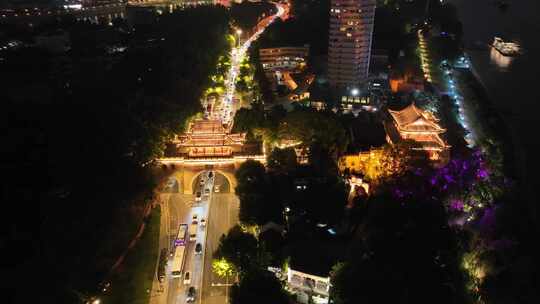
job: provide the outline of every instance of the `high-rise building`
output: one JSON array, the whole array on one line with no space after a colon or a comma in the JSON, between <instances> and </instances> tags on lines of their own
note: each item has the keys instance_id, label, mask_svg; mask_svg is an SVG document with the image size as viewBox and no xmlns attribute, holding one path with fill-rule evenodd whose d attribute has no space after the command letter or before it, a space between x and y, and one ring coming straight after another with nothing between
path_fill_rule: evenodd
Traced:
<instances>
[{"instance_id":1,"label":"high-rise building","mask_svg":"<svg viewBox=\"0 0 540 304\"><path fill-rule=\"evenodd\" d=\"M329 35L328 66L328 75L330 84L334 87L355 88L366 79L368 75L373 31L376 0L331 0Z\"/></svg>"}]
</instances>

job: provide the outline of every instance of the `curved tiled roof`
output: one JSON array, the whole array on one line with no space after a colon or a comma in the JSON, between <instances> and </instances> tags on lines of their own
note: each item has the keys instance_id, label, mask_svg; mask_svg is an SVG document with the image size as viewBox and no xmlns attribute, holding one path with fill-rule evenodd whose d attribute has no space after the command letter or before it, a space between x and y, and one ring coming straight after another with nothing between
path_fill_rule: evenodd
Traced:
<instances>
[{"instance_id":1,"label":"curved tiled roof","mask_svg":"<svg viewBox=\"0 0 540 304\"><path fill-rule=\"evenodd\" d=\"M400 130L404 132L430 132L441 133L446 130L442 128L437 124L437 120L431 113L425 112L417 107L412 102L412 104L403 109L399 111L388 110Z\"/></svg>"}]
</instances>

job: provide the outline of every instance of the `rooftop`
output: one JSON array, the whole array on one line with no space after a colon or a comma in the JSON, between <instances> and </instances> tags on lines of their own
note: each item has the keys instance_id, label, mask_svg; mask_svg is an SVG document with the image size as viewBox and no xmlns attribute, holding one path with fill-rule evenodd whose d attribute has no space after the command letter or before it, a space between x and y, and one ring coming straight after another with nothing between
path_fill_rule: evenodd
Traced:
<instances>
[{"instance_id":1,"label":"rooftop","mask_svg":"<svg viewBox=\"0 0 540 304\"><path fill-rule=\"evenodd\" d=\"M396 111L392 110L388 110L394 121L398 127L401 132L419 132L442 133L446 130L442 128L437 124L438 120L434 115L429 112L421 110L413 103L402 110Z\"/></svg>"}]
</instances>

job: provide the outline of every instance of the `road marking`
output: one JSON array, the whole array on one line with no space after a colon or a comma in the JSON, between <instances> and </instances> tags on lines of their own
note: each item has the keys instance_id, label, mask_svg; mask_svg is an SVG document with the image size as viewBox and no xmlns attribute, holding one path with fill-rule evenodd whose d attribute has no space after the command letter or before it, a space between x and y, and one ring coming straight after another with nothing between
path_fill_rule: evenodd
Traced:
<instances>
[{"instance_id":1,"label":"road marking","mask_svg":"<svg viewBox=\"0 0 540 304\"><path fill-rule=\"evenodd\" d=\"M210 207L213 195L211 190L207 200L207 205L205 219L206 217L206 225L203 232L204 233L203 242L204 245L203 250L203 257L202 262L200 279L199 286L200 286L198 302L200 304L202 303L203 293L204 279L205 271L206 255L207 243L208 231L210 223ZM207 181L211 185L209 189L213 190L215 181L213 177ZM204 191L205 186L202 190Z\"/></svg>"},{"instance_id":2,"label":"road marking","mask_svg":"<svg viewBox=\"0 0 540 304\"><path fill-rule=\"evenodd\" d=\"M211 283L211 286L214 287L229 287L235 285L230 283L229 284L223 283L222 283Z\"/></svg>"}]
</instances>

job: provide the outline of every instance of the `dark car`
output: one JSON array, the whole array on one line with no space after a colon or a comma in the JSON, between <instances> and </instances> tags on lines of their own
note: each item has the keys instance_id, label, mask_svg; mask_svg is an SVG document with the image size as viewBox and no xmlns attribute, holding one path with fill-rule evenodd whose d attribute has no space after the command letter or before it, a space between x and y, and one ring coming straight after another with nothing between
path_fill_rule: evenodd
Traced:
<instances>
[{"instance_id":1,"label":"dark car","mask_svg":"<svg viewBox=\"0 0 540 304\"><path fill-rule=\"evenodd\" d=\"M212 178L213 176L213 171L210 171L208 174L208 178Z\"/></svg>"},{"instance_id":2,"label":"dark car","mask_svg":"<svg viewBox=\"0 0 540 304\"><path fill-rule=\"evenodd\" d=\"M192 286L188 288L186 300L187 303L191 303L195 302L196 295L196 291L195 287Z\"/></svg>"},{"instance_id":3,"label":"dark car","mask_svg":"<svg viewBox=\"0 0 540 304\"><path fill-rule=\"evenodd\" d=\"M201 243L197 243L195 247L195 254L201 254L202 252L202 247Z\"/></svg>"}]
</instances>

